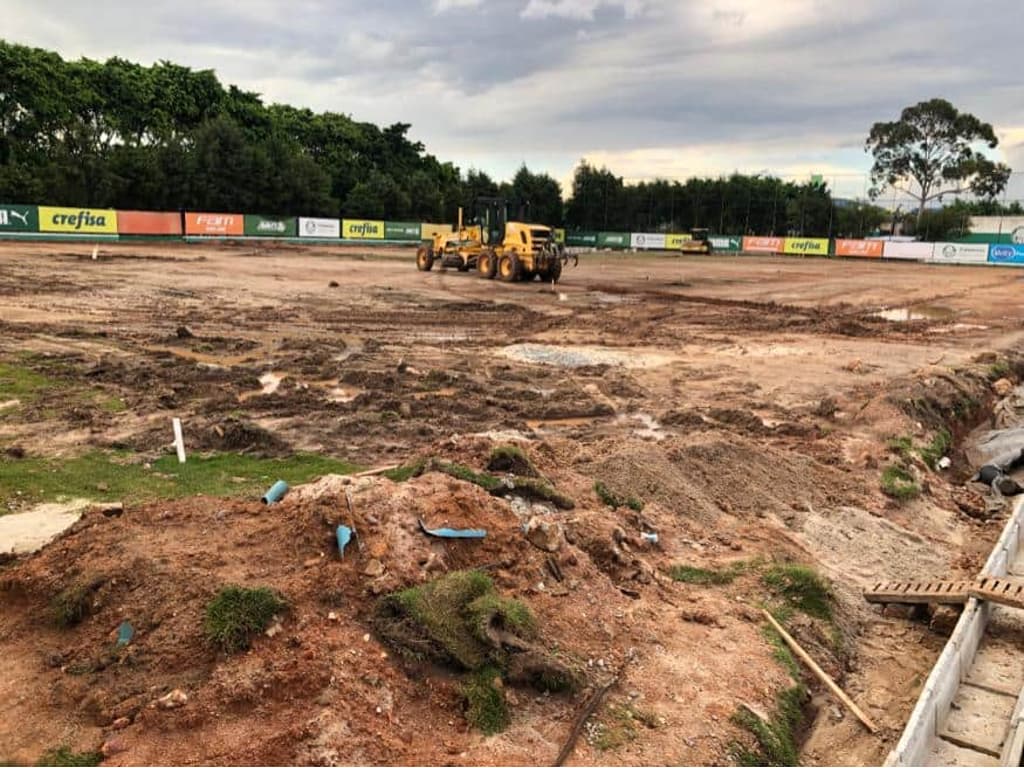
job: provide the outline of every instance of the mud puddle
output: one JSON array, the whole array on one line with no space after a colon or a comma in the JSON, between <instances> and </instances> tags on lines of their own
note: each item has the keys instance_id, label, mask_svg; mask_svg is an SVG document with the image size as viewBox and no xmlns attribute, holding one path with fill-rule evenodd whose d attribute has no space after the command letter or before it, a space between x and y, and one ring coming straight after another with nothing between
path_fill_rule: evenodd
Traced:
<instances>
[{"instance_id":1,"label":"mud puddle","mask_svg":"<svg viewBox=\"0 0 1024 768\"><path fill-rule=\"evenodd\" d=\"M977 331L988 330L989 326L980 324L962 323L955 323L951 325L928 329L928 333L938 334L962 331Z\"/></svg>"},{"instance_id":2,"label":"mud puddle","mask_svg":"<svg viewBox=\"0 0 1024 768\"><path fill-rule=\"evenodd\" d=\"M650 368L665 365L673 361L676 357L665 353L590 346L563 346L526 343L510 345L501 349L498 353L503 356L519 362L532 363L568 368L575 368L600 365L612 365L630 368Z\"/></svg>"},{"instance_id":3,"label":"mud puddle","mask_svg":"<svg viewBox=\"0 0 1024 768\"><path fill-rule=\"evenodd\" d=\"M910 322L927 320L936 321L947 321L953 319L957 313L951 308L938 305L915 305L906 307L886 308L873 312L870 316L880 318L892 322Z\"/></svg>"},{"instance_id":4,"label":"mud puddle","mask_svg":"<svg viewBox=\"0 0 1024 768\"><path fill-rule=\"evenodd\" d=\"M357 355L361 354L364 350L365 346L362 340L356 337L340 333L337 337L344 343L345 349L341 352L332 358L336 362L344 362Z\"/></svg>"},{"instance_id":5,"label":"mud puddle","mask_svg":"<svg viewBox=\"0 0 1024 768\"><path fill-rule=\"evenodd\" d=\"M261 385L261 389L244 392L238 395L238 402L245 402L255 397L269 395L278 391L282 382L287 378L288 374L281 372L267 372L259 377L259 381Z\"/></svg>"},{"instance_id":6,"label":"mud puddle","mask_svg":"<svg viewBox=\"0 0 1024 768\"><path fill-rule=\"evenodd\" d=\"M255 398L272 395L280 391L283 383L288 380L288 386L298 390L308 390L312 389L322 392L327 401L338 403L348 403L356 399L364 390L358 388L341 385L339 379L334 379L307 381L301 379L295 375L280 371L271 371L260 376L261 389L241 393L238 397L238 402L243 403Z\"/></svg>"},{"instance_id":7,"label":"mud puddle","mask_svg":"<svg viewBox=\"0 0 1024 768\"><path fill-rule=\"evenodd\" d=\"M664 440L667 436L663 429L662 425L651 416L645 413L634 413L626 415L620 415L615 421L620 424L633 424L637 425L631 431L633 435L645 439L649 439L657 441Z\"/></svg>"},{"instance_id":8,"label":"mud puddle","mask_svg":"<svg viewBox=\"0 0 1024 768\"><path fill-rule=\"evenodd\" d=\"M529 428L535 432L542 432L561 429L569 429L592 425L595 421L595 417L574 417L570 418L542 419L527 419L525 422Z\"/></svg>"},{"instance_id":9,"label":"mud puddle","mask_svg":"<svg viewBox=\"0 0 1024 768\"><path fill-rule=\"evenodd\" d=\"M91 502L86 499L76 499L65 503L49 503L41 504L28 511L0 516L0 542L3 542L1 551L25 554L37 551L59 534L71 527L82 515Z\"/></svg>"},{"instance_id":10,"label":"mud puddle","mask_svg":"<svg viewBox=\"0 0 1024 768\"><path fill-rule=\"evenodd\" d=\"M489 430L484 432L470 433L469 437L480 437L489 439L493 441L511 441L534 442L534 437L526 434L520 430L510 429L502 430Z\"/></svg>"}]
</instances>

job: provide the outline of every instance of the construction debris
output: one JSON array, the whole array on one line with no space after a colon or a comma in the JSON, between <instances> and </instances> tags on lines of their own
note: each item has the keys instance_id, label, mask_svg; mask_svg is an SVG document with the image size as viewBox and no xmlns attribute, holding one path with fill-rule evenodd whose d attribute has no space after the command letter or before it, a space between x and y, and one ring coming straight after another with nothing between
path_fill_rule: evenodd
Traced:
<instances>
[{"instance_id":1,"label":"construction debris","mask_svg":"<svg viewBox=\"0 0 1024 768\"><path fill-rule=\"evenodd\" d=\"M455 539L481 539L486 537L487 531L480 529L454 529L445 527L432 529L427 527L422 519L418 520L420 528L424 533L435 537Z\"/></svg>"},{"instance_id":2,"label":"construction debris","mask_svg":"<svg viewBox=\"0 0 1024 768\"><path fill-rule=\"evenodd\" d=\"M275 503L281 500L289 490L289 486L284 480L277 480L261 498L263 504L268 505Z\"/></svg>"},{"instance_id":3,"label":"construction debris","mask_svg":"<svg viewBox=\"0 0 1024 768\"><path fill-rule=\"evenodd\" d=\"M762 610L764 615L790 648L832 692L861 722L871 733L876 733L878 728L834 681L807 653L774 618L767 610Z\"/></svg>"}]
</instances>

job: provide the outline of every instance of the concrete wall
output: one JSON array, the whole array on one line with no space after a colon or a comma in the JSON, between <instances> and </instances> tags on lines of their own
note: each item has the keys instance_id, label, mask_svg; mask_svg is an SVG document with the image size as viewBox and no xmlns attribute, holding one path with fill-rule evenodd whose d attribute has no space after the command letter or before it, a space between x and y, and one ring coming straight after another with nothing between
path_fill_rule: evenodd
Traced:
<instances>
[{"instance_id":1,"label":"concrete wall","mask_svg":"<svg viewBox=\"0 0 1024 768\"><path fill-rule=\"evenodd\" d=\"M991 610L990 604L970 598L953 632L928 678L896 748L889 755L885 764L889 766L926 766L933 741L949 712L950 704L962 680L969 671L988 622ZM985 576L1004 576L1019 552L1024 531L1024 497L1015 504L1013 512L982 571ZM1008 741L1024 741L1024 732L1019 737L1014 733ZM1019 699L1015 715L1024 709L1024 703Z\"/></svg>"}]
</instances>

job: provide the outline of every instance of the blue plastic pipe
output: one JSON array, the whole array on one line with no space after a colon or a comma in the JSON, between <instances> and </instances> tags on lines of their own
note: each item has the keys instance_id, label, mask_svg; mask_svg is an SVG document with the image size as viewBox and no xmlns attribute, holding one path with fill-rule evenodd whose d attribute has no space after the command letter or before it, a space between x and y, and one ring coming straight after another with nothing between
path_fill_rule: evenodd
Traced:
<instances>
[{"instance_id":1,"label":"blue plastic pipe","mask_svg":"<svg viewBox=\"0 0 1024 768\"><path fill-rule=\"evenodd\" d=\"M122 647L128 645L132 639L134 634L134 630L132 626L128 621L123 621L119 627L118 632L117 646Z\"/></svg>"},{"instance_id":2,"label":"blue plastic pipe","mask_svg":"<svg viewBox=\"0 0 1024 768\"><path fill-rule=\"evenodd\" d=\"M278 502L282 499L289 489L288 483L282 480L277 480L271 487L262 498L262 502L267 505Z\"/></svg>"},{"instance_id":3,"label":"blue plastic pipe","mask_svg":"<svg viewBox=\"0 0 1024 768\"><path fill-rule=\"evenodd\" d=\"M487 534L485 530L481 529L456 529L446 528L428 529L421 518L419 524L421 529L424 533L432 536L444 538L475 539L485 538Z\"/></svg>"},{"instance_id":4,"label":"blue plastic pipe","mask_svg":"<svg viewBox=\"0 0 1024 768\"><path fill-rule=\"evenodd\" d=\"M352 537L353 532L348 526L342 525L338 525L336 529L336 537L339 549L340 556L343 558L345 549Z\"/></svg>"}]
</instances>

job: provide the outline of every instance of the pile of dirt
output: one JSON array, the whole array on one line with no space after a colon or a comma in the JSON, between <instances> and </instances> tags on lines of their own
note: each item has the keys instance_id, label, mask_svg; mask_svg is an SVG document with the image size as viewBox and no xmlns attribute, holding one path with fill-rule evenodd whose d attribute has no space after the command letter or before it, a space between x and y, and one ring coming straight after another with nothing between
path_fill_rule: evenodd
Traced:
<instances>
[{"instance_id":1,"label":"pile of dirt","mask_svg":"<svg viewBox=\"0 0 1024 768\"><path fill-rule=\"evenodd\" d=\"M744 518L773 515L784 519L807 509L807 504L821 505L861 498L863 488L845 472L806 455L732 434L727 437L713 433L691 434L687 440L668 439L656 448L627 442L600 459L582 466L582 471L602 481L618 494L657 502L678 516L711 525L717 523L724 514Z\"/></svg>"},{"instance_id":2,"label":"pile of dirt","mask_svg":"<svg viewBox=\"0 0 1024 768\"><path fill-rule=\"evenodd\" d=\"M444 763L457 751L468 762L537 762L540 749L556 753L581 696L514 697L510 736L488 746L465 721L463 683L437 667L444 654L389 655L394 648L409 650L409 635L383 629L382 615L408 626L392 597L453 572L487 573L486 582L527 605L536 618L536 631L511 633L508 611L489 597L473 637L506 655L509 682L551 681L553 670L583 669L596 684L633 658L637 664L658 615L629 608L640 590L664 585L665 552L640 540L643 527L670 527L664 510L609 526L607 510L590 500L571 514L535 508L555 537L553 551L536 546L524 533L522 511L473 484L434 471L404 483L330 476L296 489L277 505L199 498L127 508L120 517L91 512L49 547L6 568L2 584L0 696L30 689L36 692L0 730L5 757L21 761L36 760L38 745L66 743L91 750L103 744L112 764L211 762L303 762ZM246 654L224 656L203 634L204 608L222 587L232 584L267 587L284 597L288 608ZM419 520L429 527L484 528L483 540L447 540L426 536ZM355 540L339 558L334 535L339 523L355 529ZM81 608L65 628L57 623L58 597ZM695 759L720 762L726 756L722 745L693 753ZM756 649L759 629L741 618L731 631L749 635ZM127 646L117 646L118 628L127 620L135 632ZM545 721L545 743L521 737ZM156 701L176 690L184 692L182 703L167 705ZM445 735L439 740L416 739L421 731ZM580 621L604 629L580 634ZM604 551L615 563L600 562ZM218 744L216 754L201 745Z\"/></svg>"}]
</instances>

